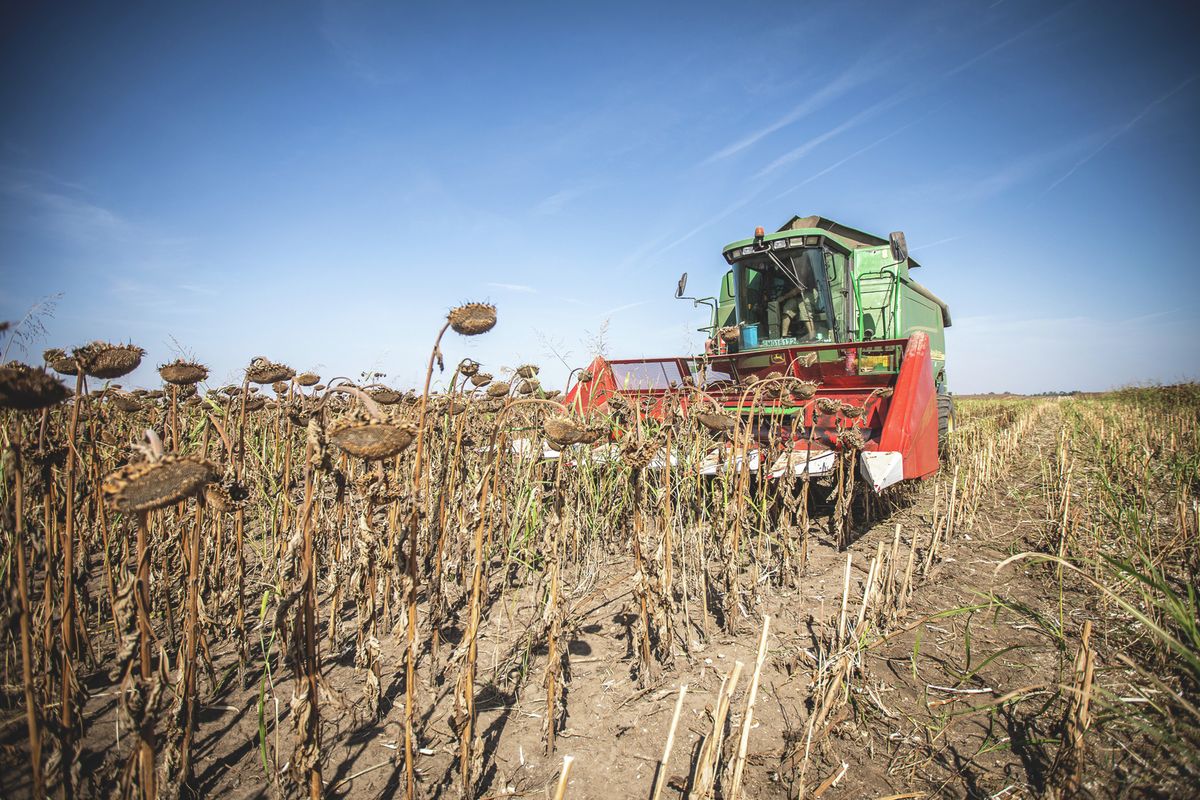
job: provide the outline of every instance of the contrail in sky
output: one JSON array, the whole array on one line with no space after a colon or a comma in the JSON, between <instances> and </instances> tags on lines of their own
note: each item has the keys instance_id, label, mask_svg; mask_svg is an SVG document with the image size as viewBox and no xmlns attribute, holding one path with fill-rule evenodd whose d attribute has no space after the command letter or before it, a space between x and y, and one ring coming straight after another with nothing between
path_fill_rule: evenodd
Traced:
<instances>
[{"instance_id":1,"label":"contrail in sky","mask_svg":"<svg viewBox=\"0 0 1200 800\"><path fill-rule=\"evenodd\" d=\"M1191 76L1171 90L1153 101L1132 118L1118 128L1095 149L1081 159L1063 175L1048 186L1044 193L1052 190L1065 181L1081 168L1098 155L1114 141L1137 125L1149 112L1194 82L1200 74Z\"/></svg>"}]
</instances>

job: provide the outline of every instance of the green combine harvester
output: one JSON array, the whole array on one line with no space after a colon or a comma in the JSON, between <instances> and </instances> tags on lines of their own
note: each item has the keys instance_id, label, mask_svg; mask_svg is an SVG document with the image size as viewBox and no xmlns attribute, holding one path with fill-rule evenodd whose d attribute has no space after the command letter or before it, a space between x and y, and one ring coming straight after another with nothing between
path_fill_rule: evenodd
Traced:
<instances>
[{"instance_id":1,"label":"green combine harvester","mask_svg":"<svg viewBox=\"0 0 1200 800\"><path fill-rule=\"evenodd\" d=\"M715 297L686 297L687 272L680 278L675 296L711 310L704 355L648 359L596 359L585 373L591 378L569 389L566 404L581 413L605 409L614 397L652 417L661 417L669 401L717 430L750 429L751 435L715 451L702 469L709 475L723 469L759 471L769 478L826 474L834 470L838 453L857 452L863 477L877 492L900 481L928 477L939 468L939 443L953 427L953 404L947 388L944 329L951 324L948 305L910 276L918 264L908 253L904 235L897 231L885 239L818 216L794 217L773 234L758 228L753 237L729 244L721 251L728 266Z\"/></svg>"}]
</instances>

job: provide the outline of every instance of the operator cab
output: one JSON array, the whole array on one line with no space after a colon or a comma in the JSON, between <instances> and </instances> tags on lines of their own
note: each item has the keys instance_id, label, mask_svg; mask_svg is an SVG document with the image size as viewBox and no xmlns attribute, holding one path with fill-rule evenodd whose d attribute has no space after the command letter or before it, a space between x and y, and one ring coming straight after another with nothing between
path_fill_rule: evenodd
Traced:
<instances>
[{"instance_id":1,"label":"operator cab","mask_svg":"<svg viewBox=\"0 0 1200 800\"><path fill-rule=\"evenodd\" d=\"M767 238L760 226L751 242L726 248L725 256L732 268L723 287L717 316L727 328L726 339L739 351L835 341L836 324L830 274L837 272L829 249L821 246L820 237L789 236L782 232Z\"/></svg>"},{"instance_id":2,"label":"operator cab","mask_svg":"<svg viewBox=\"0 0 1200 800\"><path fill-rule=\"evenodd\" d=\"M740 259L734 262L734 282L736 289L737 324L740 331L740 349L787 346L806 343L828 342L833 340L834 321L823 249L814 247L781 247Z\"/></svg>"}]
</instances>

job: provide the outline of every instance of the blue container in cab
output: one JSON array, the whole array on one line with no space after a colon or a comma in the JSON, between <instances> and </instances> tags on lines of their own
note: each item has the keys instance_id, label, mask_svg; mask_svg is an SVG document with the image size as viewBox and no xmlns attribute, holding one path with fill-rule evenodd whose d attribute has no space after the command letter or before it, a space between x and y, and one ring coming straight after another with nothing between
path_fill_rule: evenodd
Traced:
<instances>
[{"instance_id":1,"label":"blue container in cab","mask_svg":"<svg viewBox=\"0 0 1200 800\"><path fill-rule=\"evenodd\" d=\"M747 349L757 347L758 345L758 326L751 325L742 328L742 347Z\"/></svg>"}]
</instances>

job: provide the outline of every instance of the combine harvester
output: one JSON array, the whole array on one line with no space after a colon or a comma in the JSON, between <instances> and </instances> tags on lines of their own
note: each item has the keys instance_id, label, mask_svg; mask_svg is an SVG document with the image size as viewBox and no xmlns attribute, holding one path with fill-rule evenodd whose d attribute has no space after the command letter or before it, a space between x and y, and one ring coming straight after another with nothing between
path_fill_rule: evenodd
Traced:
<instances>
[{"instance_id":1,"label":"combine harvester","mask_svg":"<svg viewBox=\"0 0 1200 800\"><path fill-rule=\"evenodd\" d=\"M908 255L904 234L896 231L886 239L817 216L795 217L773 234L758 228L752 238L728 244L722 253L730 268L721 281L717 297L686 297L687 272L679 280L676 297L712 309L703 356L644 359L595 359L567 394L566 405L577 413L606 412L621 406L661 419L670 407L693 415L712 430L728 430L734 440L710 454L700 469L710 475L722 469L764 471L767 477L826 475L835 469L839 453L858 453L861 476L878 492L898 482L932 476L939 467L939 444L953 425L953 404L946 387L944 329L951 324L948 306L909 275L919 264Z\"/></svg>"}]
</instances>

